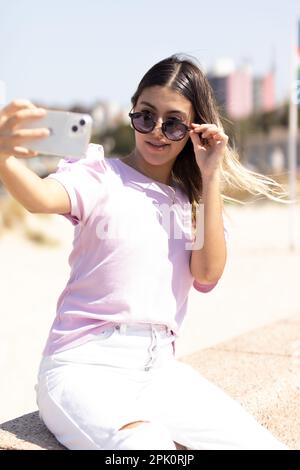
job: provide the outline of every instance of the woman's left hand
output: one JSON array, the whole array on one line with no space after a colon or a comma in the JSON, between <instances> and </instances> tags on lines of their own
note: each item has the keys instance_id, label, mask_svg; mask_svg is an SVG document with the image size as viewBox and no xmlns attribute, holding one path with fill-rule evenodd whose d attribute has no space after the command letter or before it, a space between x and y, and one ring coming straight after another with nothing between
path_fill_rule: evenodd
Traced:
<instances>
[{"instance_id":1,"label":"woman's left hand","mask_svg":"<svg viewBox=\"0 0 300 470\"><path fill-rule=\"evenodd\" d=\"M202 178L208 178L219 172L222 160L223 161L225 149L229 139L222 129L213 124L196 124L192 123L191 127L194 129L189 132L193 144L196 160L201 172ZM204 144L201 142L199 134L204 138L208 140L208 144Z\"/></svg>"}]
</instances>

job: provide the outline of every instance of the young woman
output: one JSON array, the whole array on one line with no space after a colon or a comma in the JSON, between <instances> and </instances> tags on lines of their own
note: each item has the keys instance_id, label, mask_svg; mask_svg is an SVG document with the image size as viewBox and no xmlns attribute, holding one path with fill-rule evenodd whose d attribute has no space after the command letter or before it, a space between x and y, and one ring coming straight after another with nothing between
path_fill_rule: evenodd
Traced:
<instances>
[{"instance_id":1,"label":"young woman","mask_svg":"<svg viewBox=\"0 0 300 470\"><path fill-rule=\"evenodd\" d=\"M193 369L175 358L175 339L186 312L189 289L193 286L198 292L208 292L215 287L223 272L226 259L226 232L223 221L222 189L225 183L276 199L283 196L282 188L270 179L249 171L240 164L224 132L209 83L200 69L192 60L174 55L154 65L143 77L132 99L131 121L135 134L135 149L124 159L104 157L102 146L90 144L86 158L78 161L62 159L56 172L43 179L19 163L15 157L30 157L37 155L26 148L26 139L39 138L48 134L46 130L14 130L15 125L44 114L29 102L15 101L2 110L0 121L0 176L7 189L31 212L64 214L74 225L74 243L69 260L71 268L70 279L58 300L57 311L42 358L38 376L37 399L41 419L62 444L71 449L287 449L268 430L264 428L236 401Z\"/></svg>"}]
</instances>

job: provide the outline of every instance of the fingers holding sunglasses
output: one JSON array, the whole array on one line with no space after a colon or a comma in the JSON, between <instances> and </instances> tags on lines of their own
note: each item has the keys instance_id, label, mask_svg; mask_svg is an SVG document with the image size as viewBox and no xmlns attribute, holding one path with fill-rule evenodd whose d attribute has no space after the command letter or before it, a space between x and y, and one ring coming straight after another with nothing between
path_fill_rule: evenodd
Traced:
<instances>
[{"instance_id":1,"label":"fingers holding sunglasses","mask_svg":"<svg viewBox=\"0 0 300 470\"><path fill-rule=\"evenodd\" d=\"M207 139L208 140L213 139L216 141L221 141L227 143L228 141L228 136L224 133L222 129L218 127L214 124L192 124L192 130L189 132L196 134L201 134L201 138L203 139Z\"/></svg>"},{"instance_id":2,"label":"fingers holding sunglasses","mask_svg":"<svg viewBox=\"0 0 300 470\"><path fill-rule=\"evenodd\" d=\"M202 135L202 137L206 137L210 135L211 135L211 133L220 131L222 129L218 128L215 124L196 124L192 123L192 131L194 131L196 133L201 133Z\"/></svg>"}]
</instances>

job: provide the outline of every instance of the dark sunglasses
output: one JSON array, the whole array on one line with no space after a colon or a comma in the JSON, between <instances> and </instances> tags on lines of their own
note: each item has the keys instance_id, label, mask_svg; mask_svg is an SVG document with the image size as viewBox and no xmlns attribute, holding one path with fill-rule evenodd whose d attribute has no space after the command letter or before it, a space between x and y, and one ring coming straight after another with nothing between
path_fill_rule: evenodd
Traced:
<instances>
[{"instance_id":1,"label":"dark sunglasses","mask_svg":"<svg viewBox=\"0 0 300 470\"><path fill-rule=\"evenodd\" d=\"M161 127L163 135L168 139L174 141L178 141L183 139L186 135L192 128L189 127L176 118L170 118L163 122ZM144 134L150 133L155 128L156 124L152 115L149 111L143 111L141 112L134 112L129 114L133 128L137 131Z\"/></svg>"}]
</instances>

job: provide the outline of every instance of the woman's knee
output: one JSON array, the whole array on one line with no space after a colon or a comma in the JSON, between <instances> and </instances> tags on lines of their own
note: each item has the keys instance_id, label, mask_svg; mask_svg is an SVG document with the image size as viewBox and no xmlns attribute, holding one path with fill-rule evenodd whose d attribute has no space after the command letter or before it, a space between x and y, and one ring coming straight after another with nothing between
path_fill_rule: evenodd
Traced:
<instances>
[{"instance_id":1,"label":"woman's knee","mask_svg":"<svg viewBox=\"0 0 300 470\"><path fill-rule=\"evenodd\" d=\"M145 421L134 421L136 422L132 422L125 425L120 428L119 431L125 429L129 429L137 426L141 424L147 422Z\"/></svg>"}]
</instances>

